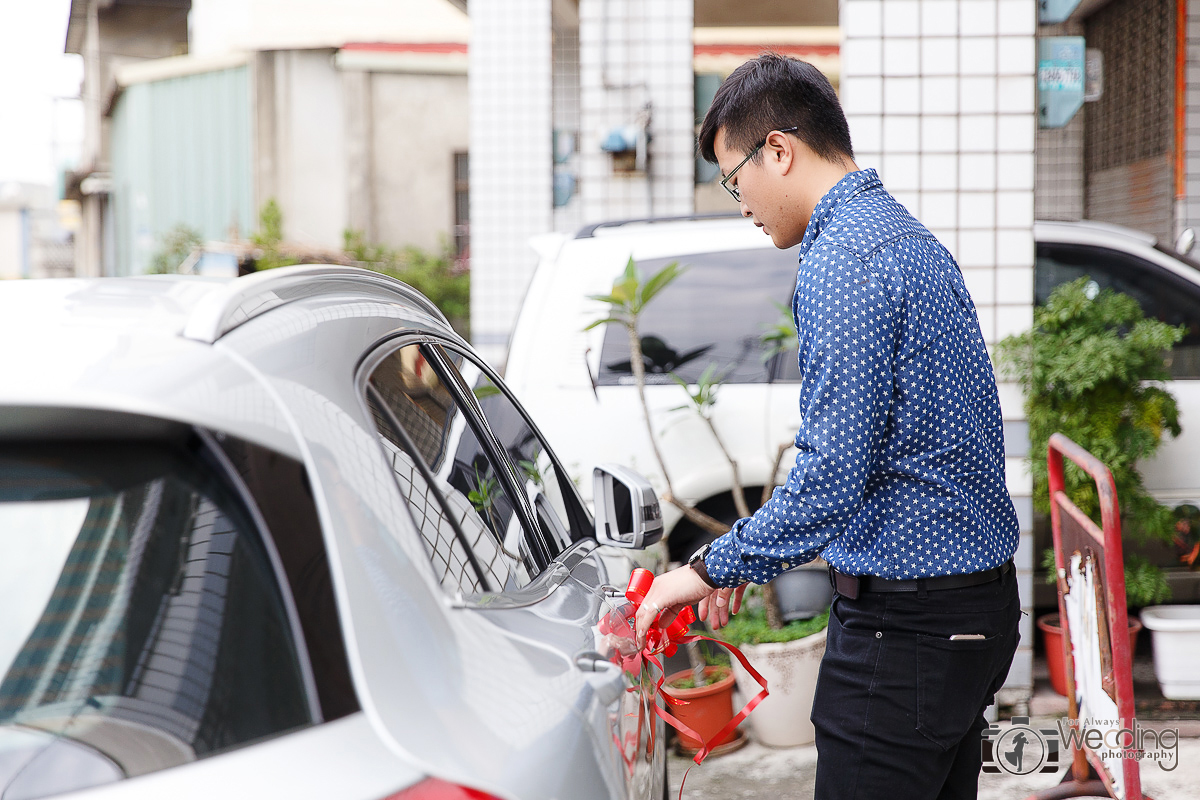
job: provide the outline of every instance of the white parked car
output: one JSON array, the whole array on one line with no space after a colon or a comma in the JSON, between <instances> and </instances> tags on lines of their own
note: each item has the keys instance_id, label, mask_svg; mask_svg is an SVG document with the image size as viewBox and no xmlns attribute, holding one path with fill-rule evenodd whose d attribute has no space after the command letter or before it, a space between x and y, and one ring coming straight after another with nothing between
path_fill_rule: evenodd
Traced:
<instances>
[{"instance_id":1,"label":"white parked car","mask_svg":"<svg viewBox=\"0 0 1200 800\"><path fill-rule=\"evenodd\" d=\"M694 382L710 363L726 376L713 411L715 425L738 463L752 505L773 468L779 445L793 440L799 424L796 351L771 355L762 335L788 313L797 269L797 250L779 251L748 221L734 217L620 222L589 226L573 236L550 236L534 241L541 258L512 337L505 378L552 439L570 472L585 477L597 461L624 462L647 475L660 492L666 487L650 447L630 369L627 334L613 323L585 332L587 324L604 316L604 307L587 296L607 292L632 256L645 276L676 260L687 270L647 306L641 325L648 372L647 400L677 496L728 522L736 518L731 497L731 472L709 430L691 410L674 410L688 399L668 371ZM1036 300L1043 303L1053 287L1087 273L1100 284L1135 296L1149 315L1190 328L1173 353L1171 389L1180 405L1184 436L1166 444L1143 470L1149 489L1165 503L1196 502L1200 497L1200 461L1192 456L1200 443L1200 329L1200 270L1189 260L1157 244L1154 237L1118 227L1094 223L1037 222ZM677 509L663 503L664 522L671 559L684 559L710 536L683 519ZM1023 422L1005 425L1010 455L1024 455L1029 444ZM795 451L783 457L778 478L783 480Z\"/></svg>"}]
</instances>

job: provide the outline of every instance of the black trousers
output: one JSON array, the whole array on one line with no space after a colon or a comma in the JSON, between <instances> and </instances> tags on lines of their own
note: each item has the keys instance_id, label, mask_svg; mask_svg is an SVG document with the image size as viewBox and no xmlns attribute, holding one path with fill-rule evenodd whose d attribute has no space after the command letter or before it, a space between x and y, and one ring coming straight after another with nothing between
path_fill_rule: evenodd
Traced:
<instances>
[{"instance_id":1,"label":"black trousers","mask_svg":"<svg viewBox=\"0 0 1200 800\"><path fill-rule=\"evenodd\" d=\"M898 593L861 593L856 601L836 594L830 615L826 652L821 665L812 714L817 746L816 800L947 800L976 797L981 763L981 733L987 726L983 714L1007 676L1019 639L1020 604L1014 569L991 583L966 588ZM952 635L981 635L985 638L950 640Z\"/></svg>"}]
</instances>

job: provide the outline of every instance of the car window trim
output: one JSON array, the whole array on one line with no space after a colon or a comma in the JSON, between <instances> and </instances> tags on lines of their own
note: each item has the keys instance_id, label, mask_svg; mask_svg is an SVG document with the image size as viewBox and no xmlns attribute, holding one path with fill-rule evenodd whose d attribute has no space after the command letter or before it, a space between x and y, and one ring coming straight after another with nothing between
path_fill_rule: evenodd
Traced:
<instances>
[{"instance_id":1,"label":"car window trim","mask_svg":"<svg viewBox=\"0 0 1200 800\"><path fill-rule=\"evenodd\" d=\"M383 360L400 348L411 345L439 345L452 344L459 350L462 345L447 337L441 337L422 332L401 331L385 336L374 342L359 361L356 371L355 385L361 408L369 422L372 417L366 399L366 386L370 385L370 376ZM497 598L516 593L523 597L519 605L527 605L549 595L563 580L546 584L542 577L553 572L557 561L546 554L547 562L526 586L513 590L500 589L471 598L461 596L454 598L441 589L439 580L433 580L450 606L456 608L497 607ZM468 422L491 458L496 459L495 450L503 450L490 434L480 435L478 428L478 410L473 401L473 394L467 389L471 401L465 406L461 399L462 382L456 378L447 383L447 388L459 403ZM526 532L531 529L536 532L541 547L541 531L524 490L517 491L508 485L514 479L510 476L501 478L506 482L506 490L513 495L514 510ZM445 371L439 354L431 353L437 360L433 362L440 375ZM444 502L441 491L434 485L430 485L440 502ZM376 429L372 421L369 428L377 437L381 435ZM511 472L512 466L504 466L501 473ZM414 452L413 458L424 463L424 459ZM395 484L407 507L408 500ZM497 460L503 465L508 461L506 457ZM382 443L376 442L383 457ZM530 587L541 586L540 590Z\"/></svg>"},{"instance_id":2,"label":"car window trim","mask_svg":"<svg viewBox=\"0 0 1200 800\"><path fill-rule=\"evenodd\" d=\"M193 429L203 445L204 455L213 460L211 465L227 487L231 489L250 519L267 555L284 607L297 655L310 713L315 724L323 723L325 718L319 702L319 697L306 639L286 571L268 526L252 495L228 456L218 444L213 433L196 425Z\"/></svg>"},{"instance_id":3,"label":"car window trim","mask_svg":"<svg viewBox=\"0 0 1200 800\"><path fill-rule=\"evenodd\" d=\"M555 560L541 525L537 520L536 512L525 488L519 480L519 474L500 441L496 437L476 401L472 390L466 384L457 368L443 356L441 351L427 348L430 344L444 347L443 343L435 340L421 345L428 359L447 382L447 387L455 397L477 437L487 450L489 455L501 465L507 490L513 498L515 512L520 514L520 518L527 532L532 532L531 552L535 546L540 551L535 558L541 562L538 574L552 567Z\"/></svg>"},{"instance_id":4,"label":"car window trim","mask_svg":"<svg viewBox=\"0 0 1200 800\"><path fill-rule=\"evenodd\" d=\"M519 413L526 424L542 444L560 476L567 478L566 482L579 507L583 510L586 516L590 533L589 538L595 539L594 518L583 501L574 482L569 479L569 474L563 467L556 453L549 447L547 439L523 406L493 369L476 356L462 350L452 343L447 346L471 360L492 382L495 387L499 389Z\"/></svg>"},{"instance_id":5,"label":"car window trim","mask_svg":"<svg viewBox=\"0 0 1200 800\"><path fill-rule=\"evenodd\" d=\"M379 391L367 380L366 391L386 415L393 429L402 440L402 445L408 453L429 489L435 496L454 532L455 537L463 550L484 594L492 592L491 585L464 533L452 513L447 501L438 487L430 470L396 416ZM409 502L405 497L406 508Z\"/></svg>"},{"instance_id":6,"label":"car window trim","mask_svg":"<svg viewBox=\"0 0 1200 800\"><path fill-rule=\"evenodd\" d=\"M595 540L588 538L574 542L554 559L549 566L527 585L518 589L504 591L471 600L463 599L452 603L453 607L475 610L497 610L529 607L542 602L570 576L576 567L595 552L600 546Z\"/></svg>"}]
</instances>

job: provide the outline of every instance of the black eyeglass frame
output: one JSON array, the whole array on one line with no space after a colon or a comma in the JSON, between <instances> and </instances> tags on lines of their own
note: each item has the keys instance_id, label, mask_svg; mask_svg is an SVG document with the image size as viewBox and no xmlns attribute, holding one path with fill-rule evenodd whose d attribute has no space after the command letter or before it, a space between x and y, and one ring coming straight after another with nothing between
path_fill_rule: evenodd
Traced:
<instances>
[{"instance_id":1,"label":"black eyeglass frame","mask_svg":"<svg viewBox=\"0 0 1200 800\"><path fill-rule=\"evenodd\" d=\"M774 132L785 133L793 133L799 130L797 125L793 127L769 132L758 145L754 147L748 155L727 175L722 178L720 184L737 202L741 202L740 195L740 191L736 185L731 187L728 183L745 164L750 160L765 146L767 139Z\"/></svg>"}]
</instances>

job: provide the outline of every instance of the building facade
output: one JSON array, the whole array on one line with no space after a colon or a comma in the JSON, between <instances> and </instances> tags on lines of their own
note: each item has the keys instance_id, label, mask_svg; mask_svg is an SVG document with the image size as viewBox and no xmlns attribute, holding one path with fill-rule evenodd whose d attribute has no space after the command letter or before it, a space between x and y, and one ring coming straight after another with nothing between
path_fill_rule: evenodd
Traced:
<instances>
[{"instance_id":1,"label":"building facade","mask_svg":"<svg viewBox=\"0 0 1200 800\"><path fill-rule=\"evenodd\" d=\"M309 251L334 253L343 249L346 233L360 234L366 242L464 255L467 247L467 51L469 24L465 12L446 0L307 2L299 9L267 0L245 3L199 0L182 4L185 25L174 56L145 48L147 58L104 61L99 71L85 61L85 88L94 74L105 87L97 103L89 104L84 166L72 183L85 208L79 274L136 274L145 271L171 231L183 225L210 241L248 241L258 228L260 211L273 199L282 213L284 241ZM92 26L85 15L73 20L68 42L107 36L108 26ZM126 19L126 26L156 23L152 13ZM189 8L197 47L190 53L187 25ZM115 5L104 11L90 7L92 17L103 20ZM112 49L97 43L98 54Z\"/></svg>"}]
</instances>

